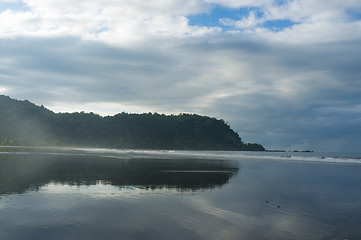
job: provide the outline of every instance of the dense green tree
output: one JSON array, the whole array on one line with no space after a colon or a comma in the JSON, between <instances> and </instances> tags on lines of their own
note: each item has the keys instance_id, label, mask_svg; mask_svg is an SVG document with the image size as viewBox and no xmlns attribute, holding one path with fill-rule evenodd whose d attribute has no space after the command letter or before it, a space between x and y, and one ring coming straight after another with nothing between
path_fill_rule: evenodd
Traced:
<instances>
[{"instance_id":1,"label":"dense green tree","mask_svg":"<svg viewBox=\"0 0 361 240\"><path fill-rule=\"evenodd\" d=\"M0 96L0 145L50 145L104 147L125 148L202 150L235 150L264 151L264 147L259 144L244 144L236 132L223 120L192 114L167 115L155 113L134 114L122 113L112 116L103 117L93 113L76 112L72 113L55 113L41 106L37 106L27 101L18 101L5 96Z\"/></svg>"}]
</instances>

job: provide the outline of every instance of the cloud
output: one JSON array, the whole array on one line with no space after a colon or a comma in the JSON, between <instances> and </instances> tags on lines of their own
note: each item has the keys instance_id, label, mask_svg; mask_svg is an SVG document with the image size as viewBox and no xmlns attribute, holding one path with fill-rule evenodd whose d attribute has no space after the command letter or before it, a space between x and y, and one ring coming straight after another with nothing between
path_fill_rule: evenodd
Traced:
<instances>
[{"instance_id":1,"label":"cloud","mask_svg":"<svg viewBox=\"0 0 361 240\"><path fill-rule=\"evenodd\" d=\"M213 32L217 29L202 27L188 26L188 19L184 16L188 14L196 14L201 11L204 4L200 1L146 1L123 1L105 0L93 2L89 1L47 1L39 0L23 1L23 3L28 7L28 11L15 11L8 9L2 12L0 16L2 20L0 35L5 37L14 35L47 36L62 36L66 35L75 36L79 36L83 39L99 40L109 42L116 44L142 40L147 37L158 35L174 36L187 35L197 35L209 32ZM12 25L6 24L12 21Z\"/></svg>"},{"instance_id":2,"label":"cloud","mask_svg":"<svg viewBox=\"0 0 361 240\"><path fill-rule=\"evenodd\" d=\"M220 19L220 21L223 25L228 26L234 26L237 28L242 29L253 28L264 22L265 21L260 18L257 18L256 13L255 13L251 11L247 17L243 17L242 19L237 21L227 18Z\"/></svg>"},{"instance_id":3,"label":"cloud","mask_svg":"<svg viewBox=\"0 0 361 240\"><path fill-rule=\"evenodd\" d=\"M307 0L299 1L200 1L149 1L145 3L141 1L123 1L105 0L93 2L81 0L76 2L65 0L61 1L25 0L4 8L0 15L0 36L4 37L19 36L62 36L66 35L89 40L97 40L118 45L123 44L128 44L161 36L185 37L194 36L201 36L218 33L222 30L219 26L197 25L190 25L187 16L208 13L221 7L242 10L238 19L225 17L218 19L224 26L233 27L229 31L253 29L251 32L244 32L244 34L253 34L264 39L273 39L287 41L312 41L337 38L352 35L356 38L360 37L355 29L359 30L361 24L358 16L354 20L351 16L357 16L361 11L361 4L356 1L333 1L316 3ZM276 21L279 26L281 20L288 23L287 31L283 31L279 34L275 34L267 23ZM243 12L249 12L245 16Z\"/></svg>"},{"instance_id":4,"label":"cloud","mask_svg":"<svg viewBox=\"0 0 361 240\"><path fill-rule=\"evenodd\" d=\"M129 1L50 1L34 0L13 2L27 6L22 8L0 7L0 93L20 99L28 99L38 104L42 104L56 111L92 111L106 115L124 111L139 112L159 112L170 113L191 112L223 118L247 141L259 142L270 148L286 148L301 147L313 149L334 149L337 144L344 149L355 150L359 148L361 123L360 116L361 71L358 64L361 60L361 22L358 16L361 6L357 1L331 1L327 3L307 1L160 1L155 2ZM239 9L240 15L220 19L224 25L190 25L189 15L214 14L219 7ZM281 26L282 21L290 25Z\"/></svg>"}]
</instances>

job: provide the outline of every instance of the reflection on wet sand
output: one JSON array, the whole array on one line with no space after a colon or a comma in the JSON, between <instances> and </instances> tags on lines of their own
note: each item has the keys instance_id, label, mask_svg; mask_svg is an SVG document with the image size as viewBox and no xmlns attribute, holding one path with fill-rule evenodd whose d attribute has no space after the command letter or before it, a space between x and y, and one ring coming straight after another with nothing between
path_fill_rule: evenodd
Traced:
<instances>
[{"instance_id":1,"label":"reflection on wet sand","mask_svg":"<svg viewBox=\"0 0 361 240\"><path fill-rule=\"evenodd\" d=\"M171 153L158 151L106 150L97 149L83 150L65 150L11 149L7 152L0 148L0 239L59 239L63 240L86 239L193 239L222 240L245 239L249 240L272 239L309 239L313 240L328 239L361 239L360 217L361 211L361 187L361 166L315 163L294 163L278 159L257 159L250 153L252 157L248 159L241 153L184 152L178 151ZM222 158L223 153L232 158Z\"/></svg>"},{"instance_id":2,"label":"reflection on wet sand","mask_svg":"<svg viewBox=\"0 0 361 240\"><path fill-rule=\"evenodd\" d=\"M157 159L127 158L123 159L90 155L74 155L29 153L27 154L0 154L0 194L21 193L28 191L38 190L40 187L52 182L70 185L94 185L99 182L121 187L124 186L135 186L148 189L163 188L170 188L182 191L192 191L202 189L213 188L227 183L230 179L238 170L237 166L228 161L217 160L193 159Z\"/></svg>"}]
</instances>

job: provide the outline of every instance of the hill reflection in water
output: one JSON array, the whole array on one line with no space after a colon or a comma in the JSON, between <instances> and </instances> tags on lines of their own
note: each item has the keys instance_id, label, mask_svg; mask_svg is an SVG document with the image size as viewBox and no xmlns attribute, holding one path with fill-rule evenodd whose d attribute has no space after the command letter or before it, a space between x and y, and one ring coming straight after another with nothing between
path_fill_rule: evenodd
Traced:
<instances>
[{"instance_id":1,"label":"hill reflection in water","mask_svg":"<svg viewBox=\"0 0 361 240\"><path fill-rule=\"evenodd\" d=\"M36 191L40 188L50 183L54 183L66 185L95 185L100 182L106 184L122 187L131 186L135 186L139 188L150 189L164 188L173 189L180 191L195 191L205 189L210 189L227 184L232 177L239 171L238 166L234 162L221 160L185 158L140 158L136 156L110 156L102 154L65 153L35 152L7 152L0 154L0 194L23 193L29 191Z\"/></svg>"}]
</instances>

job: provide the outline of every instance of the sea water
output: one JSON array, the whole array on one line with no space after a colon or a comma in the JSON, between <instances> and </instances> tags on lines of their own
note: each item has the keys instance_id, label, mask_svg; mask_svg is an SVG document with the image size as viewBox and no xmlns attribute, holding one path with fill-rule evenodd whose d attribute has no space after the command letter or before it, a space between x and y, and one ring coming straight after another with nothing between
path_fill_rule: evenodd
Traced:
<instances>
[{"instance_id":1,"label":"sea water","mask_svg":"<svg viewBox=\"0 0 361 240\"><path fill-rule=\"evenodd\" d=\"M176 239L344 239L361 239L361 154L351 153L249 152L126 150L106 149L64 148L4 148L0 149L0 239Z\"/></svg>"}]
</instances>

